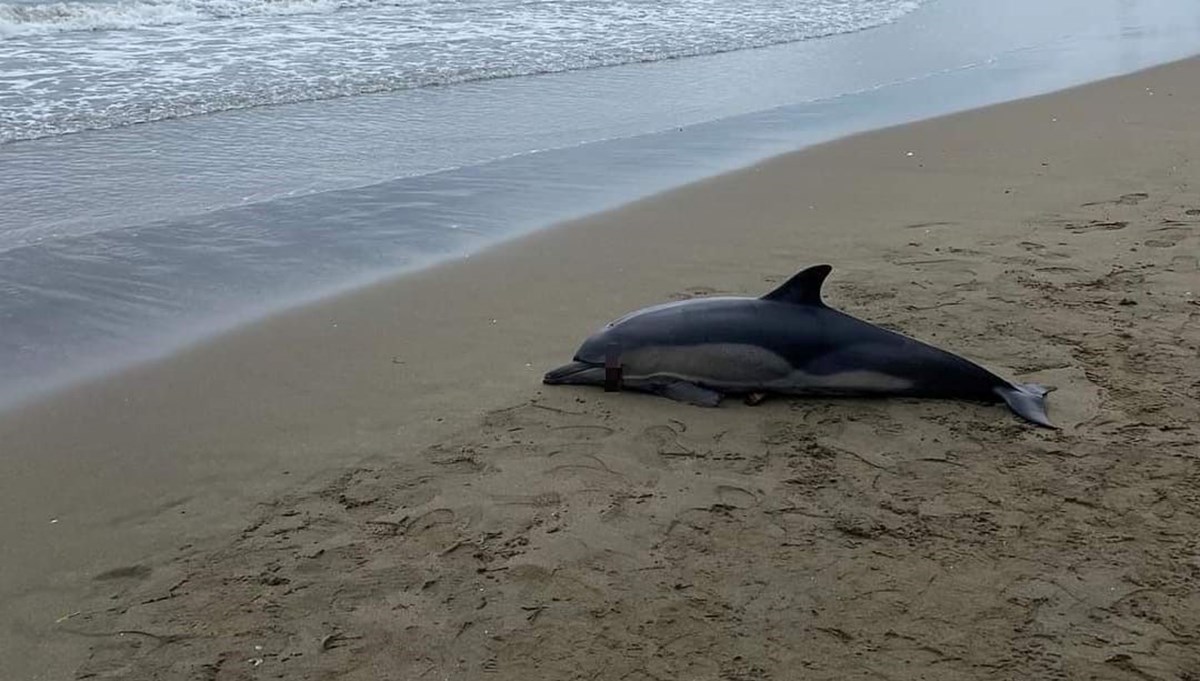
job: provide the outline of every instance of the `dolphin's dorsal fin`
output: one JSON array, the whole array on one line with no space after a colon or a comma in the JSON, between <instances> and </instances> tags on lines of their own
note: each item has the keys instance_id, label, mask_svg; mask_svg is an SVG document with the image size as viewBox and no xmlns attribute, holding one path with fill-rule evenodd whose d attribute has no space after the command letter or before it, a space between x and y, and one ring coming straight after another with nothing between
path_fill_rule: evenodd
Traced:
<instances>
[{"instance_id":1,"label":"dolphin's dorsal fin","mask_svg":"<svg viewBox=\"0 0 1200 681\"><path fill-rule=\"evenodd\" d=\"M821 297L821 288L824 281L833 268L829 265L823 264L807 268L796 274L779 287L762 297L761 299L795 304L824 306Z\"/></svg>"}]
</instances>

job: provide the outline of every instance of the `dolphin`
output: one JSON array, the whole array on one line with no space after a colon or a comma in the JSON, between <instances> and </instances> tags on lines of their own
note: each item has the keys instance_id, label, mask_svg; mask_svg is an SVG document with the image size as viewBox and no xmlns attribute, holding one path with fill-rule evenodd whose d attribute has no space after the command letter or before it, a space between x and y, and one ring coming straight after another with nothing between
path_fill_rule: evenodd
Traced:
<instances>
[{"instance_id":1,"label":"dolphin","mask_svg":"<svg viewBox=\"0 0 1200 681\"><path fill-rule=\"evenodd\" d=\"M827 306L821 299L821 288L832 267L820 264L801 271L763 297L709 297L668 303L637 310L606 325L582 343L572 362L544 374L544 384L604 385L612 389L617 378L623 387L701 406L716 407L726 394L746 395L756 403L765 394L812 396L901 396L966 400L1006 404L1016 414L1037 425L1054 428L1047 415L1045 401L1048 389L1040 385L1013 383L964 358L893 331L889 331Z\"/></svg>"}]
</instances>

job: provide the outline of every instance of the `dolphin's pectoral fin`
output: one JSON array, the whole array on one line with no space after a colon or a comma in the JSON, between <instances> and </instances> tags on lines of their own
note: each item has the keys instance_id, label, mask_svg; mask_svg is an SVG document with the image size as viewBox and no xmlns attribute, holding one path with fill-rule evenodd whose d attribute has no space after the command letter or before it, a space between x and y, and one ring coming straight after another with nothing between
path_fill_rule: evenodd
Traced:
<instances>
[{"instance_id":1,"label":"dolphin's pectoral fin","mask_svg":"<svg viewBox=\"0 0 1200 681\"><path fill-rule=\"evenodd\" d=\"M757 406L767 399L768 394L764 392L753 392L745 394L744 403L749 406Z\"/></svg>"},{"instance_id":2,"label":"dolphin's pectoral fin","mask_svg":"<svg viewBox=\"0 0 1200 681\"><path fill-rule=\"evenodd\" d=\"M673 400L684 402L699 406L710 407L717 407L723 398L721 393L700 386L696 384L681 380L660 384L653 389L655 393Z\"/></svg>"},{"instance_id":3,"label":"dolphin's pectoral fin","mask_svg":"<svg viewBox=\"0 0 1200 681\"><path fill-rule=\"evenodd\" d=\"M1053 389L1036 384L1015 384L996 388L996 392L1015 413L1027 420L1038 425L1049 428L1057 428L1050 421L1046 412L1045 395Z\"/></svg>"}]
</instances>

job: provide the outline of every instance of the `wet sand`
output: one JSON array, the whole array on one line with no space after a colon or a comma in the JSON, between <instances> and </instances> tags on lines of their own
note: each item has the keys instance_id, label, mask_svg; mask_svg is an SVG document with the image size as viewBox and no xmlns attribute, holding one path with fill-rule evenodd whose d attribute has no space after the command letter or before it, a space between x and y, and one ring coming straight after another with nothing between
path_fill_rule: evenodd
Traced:
<instances>
[{"instance_id":1,"label":"wet sand","mask_svg":"<svg viewBox=\"0 0 1200 681\"><path fill-rule=\"evenodd\" d=\"M849 138L779 158L495 248L485 254L291 312L174 356L0 417L0 537L6 553L0 587L0 655L19 678L239 679L514 678L1189 678L1200 675L1200 546L1196 538L1200 476L1200 237L1198 61L1192 60L1052 95ZM1000 406L917 400L778 400L706 410L645 396L540 386L541 371L565 361L595 325L639 305L717 293L760 294L805 265L833 264L825 295L831 305L970 357L1009 377L1053 384L1049 410L1061 431L1031 429Z\"/></svg>"}]
</instances>

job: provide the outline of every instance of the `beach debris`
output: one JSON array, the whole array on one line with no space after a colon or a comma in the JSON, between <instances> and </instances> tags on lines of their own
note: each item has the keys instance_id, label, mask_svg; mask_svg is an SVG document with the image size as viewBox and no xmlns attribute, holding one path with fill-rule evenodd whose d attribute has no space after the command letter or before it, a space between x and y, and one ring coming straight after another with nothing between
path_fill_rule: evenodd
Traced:
<instances>
[{"instance_id":1,"label":"beach debris","mask_svg":"<svg viewBox=\"0 0 1200 681\"><path fill-rule=\"evenodd\" d=\"M333 632L322 637L319 642L319 650L323 652L337 648L349 641L354 640L361 639L363 636L355 635L347 635L340 632Z\"/></svg>"},{"instance_id":2,"label":"beach debris","mask_svg":"<svg viewBox=\"0 0 1200 681\"><path fill-rule=\"evenodd\" d=\"M543 604L528 606L521 606L521 610L526 611L526 620L531 623L537 619L548 606Z\"/></svg>"}]
</instances>

